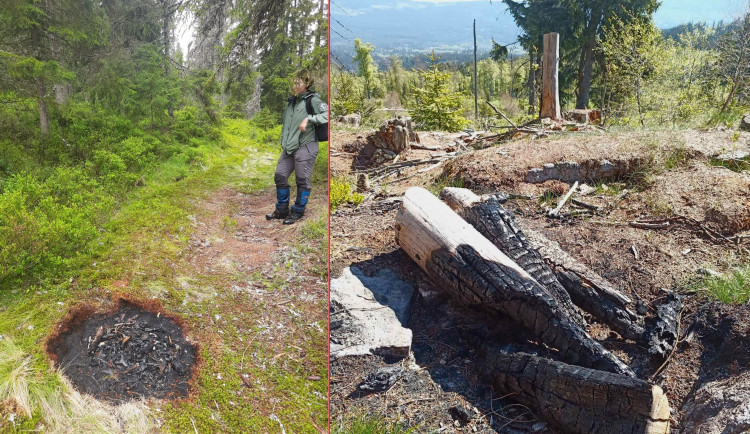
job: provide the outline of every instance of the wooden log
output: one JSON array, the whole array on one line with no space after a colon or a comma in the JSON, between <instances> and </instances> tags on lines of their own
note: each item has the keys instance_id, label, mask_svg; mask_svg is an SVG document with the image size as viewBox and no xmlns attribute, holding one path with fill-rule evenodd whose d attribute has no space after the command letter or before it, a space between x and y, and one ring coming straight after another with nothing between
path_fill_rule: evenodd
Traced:
<instances>
[{"instance_id":1,"label":"wooden log","mask_svg":"<svg viewBox=\"0 0 750 434\"><path fill-rule=\"evenodd\" d=\"M512 260L518 264L536 280L547 289L549 294L573 321L583 327L587 324L574 305L568 293L558 281L555 276L537 252L529 246L523 233L517 225L512 215L505 210L500 203L507 199L503 196L488 195L480 197L468 189L447 187L441 191L440 196L452 209Z\"/></svg>"},{"instance_id":2,"label":"wooden log","mask_svg":"<svg viewBox=\"0 0 750 434\"><path fill-rule=\"evenodd\" d=\"M562 250L559 246L537 233L529 230L522 231L513 217L502 205L504 197L492 195L481 197L467 189L457 188L446 188L441 191L441 197L454 210L497 247L548 289L550 294L575 322L583 325L583 321L576 318L577 313L571 302L590 314L599 321L605 324L625 338L641 342L646 340L645 332L636 315L625 308L623 303L630 300L611 287L611 294L597 291L598 286L593 286L581 277L595 274ZM612 286L597 275L596 281L601 281L604 287Z\"/></svg>"},{"instance_id":3,"label":"wooden log","mask_svg":"<svg viewBox=\"0 0 750 434\"><path fill-rule=\"evenodd\" d=\"M629 367L594 340L566 314L542 285L436 197L423 188L413 187L406 191L396 222L396 241L403 249L427 274L437 285L445 289L460 303L492 313L505 315L528 330L542 342L559 351L561 359L569 363L622 374L631 377L636 376Z\"/></svg>"},{"instance_id":4,"label":"wooden log","mask_svg":"<svg viewBox=\"0 0 750 434\"><path fill-rule=\"evenodd\" d=\"M563 433L609 433L613 434L628 433L661 434L670 432L670 411L668 399L660 387L641 380L620 375L571 365L523 353L508 353L490 344L480 344L478 353L484 356L479 364L481 374L493 385L496 394L509 395L509 398L535 409L537 414L556 426Z\"/></svg>"},{"instance_id":5,"label":"wooden log","mask_svg":"<svg viewBox=\"0 0 750 434\"><path fill-rule=\"evenodd\" d=\"M542 96L540 117L543 118L561 119L561 112L559 96L558 71L559 51L559 33L549 33L544 35L543 40L543 47Z\"/></svg>"}]
</instances>

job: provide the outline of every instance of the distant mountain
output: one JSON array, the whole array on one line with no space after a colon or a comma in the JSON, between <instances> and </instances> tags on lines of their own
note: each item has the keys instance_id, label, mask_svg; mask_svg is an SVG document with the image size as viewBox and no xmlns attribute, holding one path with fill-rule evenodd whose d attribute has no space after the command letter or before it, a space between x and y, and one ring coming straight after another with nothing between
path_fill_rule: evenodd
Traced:
<instances>
[{"instance_id":1,"label":"distant mountain","mask_svg":"<svg viewBox=\"0 0 750 434\"><path fill-rule=\"evenodd\" d=\"M331 0L331 53L342 62L350 66L353 53L353 40L357 37L376 46L373 56L381 63L391 54L412 58L422 52L433 50L444 53L461 53L457 57L463 58L473 53L472 21L477 19L477 42L480 53L488 53L492 39L503 45L514 43L521 32L518 28L501 0ZM655 15L655 21L660 28L665 29L692 22L701 22L711 25L720 21L731 22L744 8L745 0L663 0L661 6Z\"/></svg>"}]
</instances>

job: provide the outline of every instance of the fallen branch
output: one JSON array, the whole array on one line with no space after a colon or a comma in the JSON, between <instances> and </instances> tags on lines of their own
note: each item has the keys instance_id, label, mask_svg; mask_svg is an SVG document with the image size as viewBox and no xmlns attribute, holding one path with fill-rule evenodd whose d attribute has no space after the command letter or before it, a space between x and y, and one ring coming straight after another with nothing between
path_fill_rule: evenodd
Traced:
<instances>
[{"instance_id":1,"label":"fallen branch","mask_svg":"<svg viewBox=\"0 0 750 434\"><path fill-rule=\"evenodd\" d=\"M486 103L499 115L501 116L512 125L514 129L518 130L519 129L514 122L510 119L492 104L489 100L490 99L485 99Z\"/></svg>"},{"instance_id":2,"label":"fallen branch","mask_svg":"<svg viewBox=\"0 0 750 434\"><path fill-rule=\"evenodd\" d=\"M578 187L578 181L576 181L572 187L571 187L567 193L558 203L556 208L548 212L548 217L555 218L559 217L561 209L563 208L565 204L575 191Z\"/></svg>"},{"instance_id":3,"label":"fallen branch","mask_svg":"<svg viewBox=\"0 0 750 434\"><path fill-rule=\"evenodd\" d=\"M725 236L719 232L709 227L704 223L688 217L680 215L673 215L673 216L665 219L647 220L638 220L627 223L632 227L648 229L662 229L667 228L673 223L677 223L678 222L686 224L701 232L705 235L712 241L723 241L737 244L744 239L741 235L737 235L730 237Z\"/></svg>"}]
</instances>

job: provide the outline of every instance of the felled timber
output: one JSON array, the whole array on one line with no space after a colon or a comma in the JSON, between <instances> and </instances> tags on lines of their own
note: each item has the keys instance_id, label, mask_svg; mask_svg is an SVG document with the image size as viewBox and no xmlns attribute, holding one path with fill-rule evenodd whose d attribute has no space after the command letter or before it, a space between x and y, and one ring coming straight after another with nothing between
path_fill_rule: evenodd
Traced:
<instances>
[{"instance_id":1,"label":"felled timber","mask_svg":"<svg viewBox=\"0 0 750 434\"><path fill-rule=\"evenodd\" d=\"M548 290L550 294L575 322L582 324L582 320L577 319L578 314L572 304L576 305L627 339L643 342L645 340L644 329L636 315L624 307L629 300L602 278L592 272L565 252L556 244L537 233L529 230L522 231L512 215L501 205L506 199L501 195L478 196L466 188L446 188L441 191L441 198L469 223L511 259L517 263ZM554 270L547 265L553 263Z\"/></svg>"},{"instance_id":2,"label":"felled timber","mask_svg":"<svg viewBox=\"0 0 750 434\"><path fill-rule=\"evenodd\" d=\"M492 195L484 197L478 196L468 189L447 187L440 192L440 198L448 204L452 209L512 260L519 265L548 290L549 294L573 321L580 325L585 326L585 321L574 305L568 293L558 281L555 276L538 253L530 247L523 233L519 228L511 214L502 207L501 202L506 201L505 197Z\"/></svg>"},{"instance_id":3,"label":"felled timber","mask_svg":"<svg viewBox=\"0 0 750 434\"><path fill-rule=\"evenodd\" d=\"M542 417L565 433L594 433L613 434L628 433L661 434L670 432L670 411L668 399L660 387L635 378L571 365L523 353L508 353L490 344L481 344L478 353L484 356L480 365L481 374L493 385L496 394L508 395L513 400L532 408Z\"/></svg>"},{"instance_id":4,"label":"felled timber","mask_svg":"<svg viewBox=\"0 0 750 434\"><path fill-rule=\"evenodd\" d=\"M542 342L559 351L561 359L569 363L621 374L631 377L636 376L630 368L589 336L580 325L575 323L550 295L548 290L519 265L503 253L486 238L432 194L423 188L413 187L405 193L402 205L397 216L396 231L397 242L412 259L420 266L435 283L446 290L460 303L495 314L505 315L528 330Z\"/></svg>"}]
</instances>

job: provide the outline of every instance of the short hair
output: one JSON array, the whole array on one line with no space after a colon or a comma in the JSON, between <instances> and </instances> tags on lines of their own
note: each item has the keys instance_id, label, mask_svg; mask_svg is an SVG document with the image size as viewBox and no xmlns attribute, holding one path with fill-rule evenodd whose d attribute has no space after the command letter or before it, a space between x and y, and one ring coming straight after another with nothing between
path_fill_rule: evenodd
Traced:
<instances>
[{"instance_id":1,"label":"short hair","mask_svg":"<svg viewBox=\"0 0 750 434\"><path fill-rule=\"evenodd\" d=\"M311 87L314 83L314 79L312 77L310 73L307 69L301 69L296 72L294 76L295 80L297 79L301 80L304 84L306 88L307 88Z\"/></svg>"}]
</instances>

